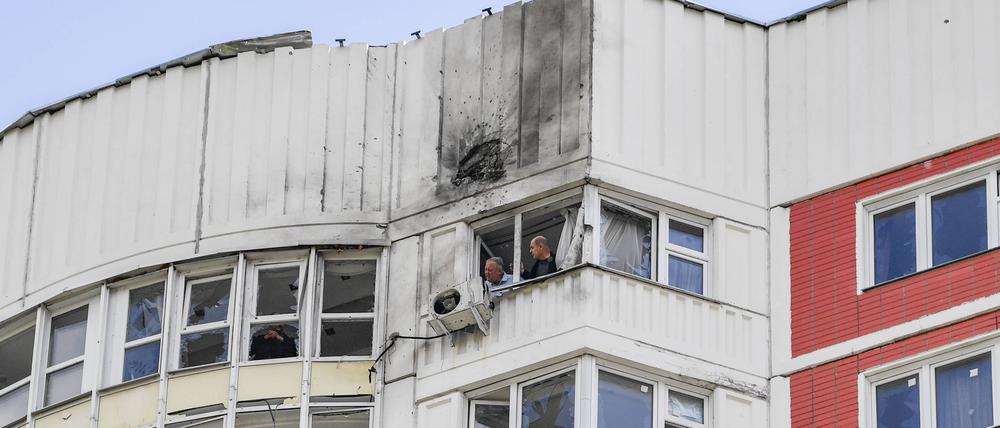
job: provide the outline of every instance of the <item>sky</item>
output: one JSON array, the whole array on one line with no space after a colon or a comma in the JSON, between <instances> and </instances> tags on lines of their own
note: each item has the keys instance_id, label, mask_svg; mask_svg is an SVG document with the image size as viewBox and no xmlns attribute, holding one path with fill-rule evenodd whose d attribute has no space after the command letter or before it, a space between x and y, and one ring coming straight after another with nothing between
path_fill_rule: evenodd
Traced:
<instances>
[{"instance_id":1,"label":"sky","mask_svg":"<svg viewBox=\"0 0 1000 428\"><path fill-rule=\"evenodd\" d=\"M287 0L282 2L257 0L183 0L149 1L99 0L0 0L0 41L7 47L0 60L0 130L25 113L132 73L221 42L299 30L311 30L314 43L333 44L337 38L377 45L409 39L411 33L455 26L489 6L498 11L514 0ZM769 22L798 12L825 0L700 0L699 4L762 22Z\"/></svg>"}]
</instances>

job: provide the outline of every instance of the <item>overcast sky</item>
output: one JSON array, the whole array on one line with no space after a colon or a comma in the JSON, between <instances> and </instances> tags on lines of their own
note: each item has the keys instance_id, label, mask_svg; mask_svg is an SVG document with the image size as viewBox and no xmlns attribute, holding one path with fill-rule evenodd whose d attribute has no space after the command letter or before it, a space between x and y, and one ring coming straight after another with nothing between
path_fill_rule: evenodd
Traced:
<instances>
[{"instance_id":1,"label":"overcast sky","mask_svg":"<svg viewBox=\"0 0 1000 428\"><path fill-rule=\"evenodd\" d=\"M332 44L336 38L379 44L408 39L411 32L453 26L489 7L499 10L512 0L374 0L359 1L339 0L282 1L242 0L176 0L143 2L119 0L0 0L0 16L4 17L0 30L0 38L6 48L0 64L0 130L26 112L129 74L220 42L297 30L310 30L316 43ZM700 4L760 21L772 21L805 9L824 0L702 0Z\"/></svg>"}]
</instances>

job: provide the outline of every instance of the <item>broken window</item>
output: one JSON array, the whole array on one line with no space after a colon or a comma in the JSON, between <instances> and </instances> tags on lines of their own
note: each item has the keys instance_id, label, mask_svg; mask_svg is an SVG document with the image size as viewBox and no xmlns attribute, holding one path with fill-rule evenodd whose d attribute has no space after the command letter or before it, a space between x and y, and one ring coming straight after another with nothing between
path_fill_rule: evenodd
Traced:
<instances>
[{"instance_id":1,"label":"broken window","mask_svg":"<svg viewBox=\"0 0 1000 428\"><path fill-rule=\"evenodd\" d=\"M700 424L705 424L705 399L675 390L668 391L668 412L670 416L683 420Z\"/></svg>"},{"instance_id":2,"label":"broken window","mask_svg":"<svg viewBox=\"0 0 1000 428\"><path fill-rule=\"evenodd\" d=\"M522 280L542 276L582 262L583 220L579 196L540 205L536 204L507 214L474 223L478 261L476 265L486 286L493 289ZM539 248L544 247L549 251L541 250L535 256L531 251L531 242L541 236ZM502 272L486 263L491 259L502 262Z\"/></svg>"},{"instance_id":3,"label":"broken window","mask_svg":"<svg viewBox=\"0 0 1000 428\"><path fill-rule=\"evenodd\" d=\"M244 412L240 412L236 414L235 423L235 428L255 428L259 427L280 428L299 428L300 412L298 408L276 409L266 408L260 411ZM273 406L277 403L273 403L268 406Z\"/></svg>"},{"instance_id":4,"label":"broken window","mask_svg":"<svg viewBox=\"0 0 1000 428\"><path fill-rule=\"evenodd\" d=\"M10 334L0 341L0 391L0 426L4 426L27 415L28 397L35 330L33 326Z\"/></svg>"},{"instance_id":5,"label":"broken window","mask_svg":"<svg viewBox=\"0 0 1000 428\"><path fill-rule=\"evenodd\" d=\"M311 428L369 428L371 423L372 414L372 408L347 408L325 407L314 407L310 410Z\"/></svg>"},{"instance_id":6,"label":"broken window","mask_svg":"<svg viewBox=\"0 0 1000 428\"><path fill-rule=\"evenodd\" d=\"M87 335L88 305L84 305L65 313L52 317L49 335L47 367L45 371L45 388L43 405L46 406L57 403L82 393L83 370Z\"/></svg>"},{"instance_id":7,"label":"broken window","mask_svg":"<svg viewBox=\"0 0 1000 428\"><path fill-rule=\"evenodd\" d=\"M531 384L523 386L521 390L521 428L570 428L574 427L575 409L575 395L576 391L575 378L575 372L571 371L552 376Z\"/></svg>"},{"instance_id":8,"label":"broken window","mask_svg":"<svg viewBox=\"0 0 1000 428\"><path fill-rule=\"evenodd\" d=\"M610 268L649 279L655 279L654 273L655 265L653 248L656 219L654 215L638 209L606 200L601 200L601 243L600 264Z\"/></svg>"},{"instance_id":9,"label":"broken window","mask_svg":"<svg viewBox=\"0 0 1000 428\"><path fill-rule=\"evenodd\" d=\"M124 360L122 372L122 382L158 373L161 344L162 315L164 296L164 282L128 290L128 303L124 350Z\"/></svg>"},{"instance_id":10,"label":"broken window","mask_svg":"<svg viewBox=\"0 0 1000 428\"><path fill-rule=\"evenodd\" d=\"M299 303L302 297L305 271L303 262L295 262L255 266L246 295L247 321L250 330L247 338L248 348L246 354L247 360L260 360L280 358L296 357L300 354L299 325Z\"/></svg>"},{"instance_id":11,"label":"broken window","mask_svg":"<svg viewBox=\"0 0 1000 428\"><path fill-rule=\"evenodd\" d=\"M188 279L185 289L185 299L183 320L180 332L178 368L183 368L226 361L229 359L228 348L230 327L229 312L229 303L233 277L231 273L205 278Z\"/></svg>"},{"instance_id":12,"label":"broken window","mask_svg":"<svg viewBox=\"0 0 1000 428\"><path fill-rule=\"evenodd\" d=\"M378 275L376 253L370 253L372 258L350 259L325 259L322 279L319 289L320 300L319 335L319 357L368 357L372 356L375 310L375 292Z\"/></svg>"}]
</instances>

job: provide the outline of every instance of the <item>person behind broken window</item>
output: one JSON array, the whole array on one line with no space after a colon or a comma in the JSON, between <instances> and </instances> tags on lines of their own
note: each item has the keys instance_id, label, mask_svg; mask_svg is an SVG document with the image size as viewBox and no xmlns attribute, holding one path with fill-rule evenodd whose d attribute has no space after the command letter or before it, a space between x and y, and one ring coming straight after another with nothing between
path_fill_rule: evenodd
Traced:
<instances>
[{"instance_id":1,"label":"person behind broken window","mask_svg":"<svg viewBox=\"0 0 1000 428\"><path fill-rule=\"evenodd\" d=\"M502 293L494 293L496 289L513 283L513 279L511 275L505 272L503 258L499 257L493 257L486 260L484 268L485 284L488 290L496 296L498 296Z\"/></svg>"},{"instance_id":2,"label":"person behind broken window","mask_svg":"<svg viewBox=\"0 0 1000 428\"><path fill-rule=\"evenodd\" d=\"M260 360L289 357L293 357L297 356L297 346L294 338L288 336L283 330L282 325L272 325L260 331L252 337L249 352L251 360Z\"/></svg>"},{"instance_id":3,"label":"person behind broken window","mask_svg":"<svg viewBox=\"0 0 1000 428\"><path fill-rule=\"evenodd\" d=\"M521 273L521 278L527 280L553 273L559 270L556 265L554 252L552 253L546 238L540 235L533 238L530 242L529 247L529 251L534 259L534 263L530 269Z\"/></svg>"}]
</instances>

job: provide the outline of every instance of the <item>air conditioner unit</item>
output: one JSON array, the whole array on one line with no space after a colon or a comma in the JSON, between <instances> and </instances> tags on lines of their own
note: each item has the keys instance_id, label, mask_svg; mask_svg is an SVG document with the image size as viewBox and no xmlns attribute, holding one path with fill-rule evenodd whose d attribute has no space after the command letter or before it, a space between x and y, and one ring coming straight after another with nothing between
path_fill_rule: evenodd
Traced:
<instances>
[{"instance_id":1,"label":"air conditioner unit","mask_svg":"<svg viewBox=\"0 0 1000 428\"><path fill-rule=\"evenodd\" d=\"M445 287L431 297L429 304L429 312L431 317L428 321L429 326L438 334L445 334L463 329L471 325L476 325L484 334L488 334L488 328L487 321L492 318L492 313L489 294L486 292L481 277L476 277L470 280L449 287Z\"/></svg>"}]
</instances>

